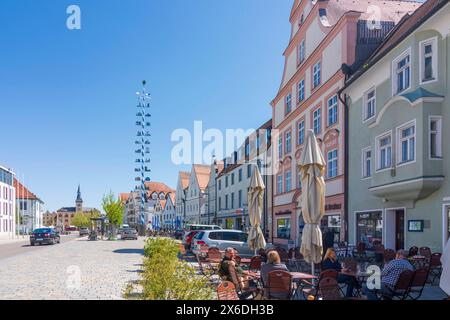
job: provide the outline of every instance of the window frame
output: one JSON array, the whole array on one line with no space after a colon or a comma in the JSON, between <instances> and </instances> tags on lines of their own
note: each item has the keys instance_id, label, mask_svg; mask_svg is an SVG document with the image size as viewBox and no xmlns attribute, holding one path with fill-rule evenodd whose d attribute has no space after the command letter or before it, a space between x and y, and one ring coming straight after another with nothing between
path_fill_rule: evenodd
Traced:
<instances>
[{"instance_id":1,"label":"window frame","mask_svg":"<svg viewBox=\"0 0 450 320\"><path fill-rule=\"evenodd\" d=\"M320 135L322 132L322 117L321 106L319 106L313 110L312 111L312 124L313 130L315 134L316 135ZM316 117L315 115L318 110L319 112L319 118L317 122L319 127L319 129L317 133L316 131L315 123L316 121Z\"/></svg>"},{"instance_id":2,"label":"window frame","mask_svg":"<svg viewBox=\"0 0 450 320\"><path fill-rule=\"evenodd\" d=\"M305 95L306 91L305 90L305 78L303 78L299 80L297 87L297 97L298 103L300 103L304 101L306 96ZM300 97L300 93L302 93L302 96L303 98ZM302 83L302 87L301 85Z\"/></svg>"},{"instance_id":3,"label":"window frame","mask_svg":"<svg viewBox=\"0 0 450 320\"><path fill-rule=\"evenodd\" d=\"M339 153L338 148L334 148L336 149L329 150L327 153L326 161L327 163L327 169L326 178L329 179L333 179L339 176ZM331 176L330 174L334 172L333 170L329 170L333 168L331 167L333 166L329 165L335 162L336 164L335 171L335 175ZM336 156L330 159L330 154L334 153L335 151L336 155Z\"/></svg>"},{"instance_id":4,"label":"window frame","mask_svg":"<svg viewBox=\"0 0 450 320\"><path fill-rule=\"evenodd\" d=\"M392 72L391 76L392 82L392 96L396 96L406 92L407 91L411 88L412 74L412 58L411 47L407 49L393 60L392 63ZM398 91L398 69L397 67L399 62L408 57L409 55L409 77L408 81L409 83L408 87L405 87L402 91ZM406 68L407 67L403 67L403 72Z\"/></svg>"},{"instance_id":5,"label":"window frame","mask_svg":"<svg viewBox=\"0 0 450 320\"><path fill-rule=\"evenodd\" d=\"M276 177L277 181L276 182L276 187L277 195L279 195L283 193L283 176L282 174L278 174Z\"/></svg>"},{"instance_id":6,"label":"window frame","mask_svg":"<svg viewBox=\"0 0 450 320\"><path fill-rule=\"evenodd\" d=\"M303 64L305 62L306 58L306 49L305 51L306 43L305 38L303 38L299 43L297 47L297 58L298 56L297 62L297 66L299 66Z\"/></svg>"},{"instance_id":7,"label":"window frame","mask_svg":"<svg viewBox=\"0 0 450 320\"><path fill-rule=\"evenodd\" d=\"M417 160L417 130L416 119L404 123L396 128L396 163L397 167L399 167L415 163ZM412 137L404 138L402 136L402 131L410 128L414 126L414 134L412 138L414 139L414 159L405 161L402 160L402 142L406 139L408 142L408 156L410 152L409 147L410 149L409 141Z\"/></svg>"},{"instance_id":8,"label":"window frame","mask_svg":"<svg viewBox=\"0 0 450 320\"><path fill-rule=\"evenodd\" d=\"M287 115L291 113L292 109L292 93L288 93L285 97L285 115Z\"/></svg>"},{"instance_id":9,"label":"window frame","mask_svg":"<svg viewBox=\"0 0 450 320\"><path fill-rule=\"evenodd\" d=\"M370 121L376 117L377 102L376 95L376 88L374 87L372 87L364 93L363 113L363 123ZM368 104L370 100L372 100L374 101L373 106L373 115L369 117L368 114ZM374 95L373 98L369 99L368 97L370 93L372 93L373 91Z\"/></svg>"},{"instance_id":10,"label":"window frame","mask_svg":"<svg viewBox=\"0 0 450 320\"><path fill-rule=\"evenodd\" d=\"M284 188L285 193L288 193L292 191L292 174L291 170L287 170L284 174ZM288 176L289 174L289 178L288 180ZM289 184L288 183L289 180ZM288 187L289 186L289 189Z\"/></svg>"},{"instance_id":11,"label":"window frame","mask_svg":"<svg viewBox=\"0 0 450 320\"><path fill-rule=\"evenodd\" d=\"M320 87L322 80L321 74L322 68L321 60L319 60L313 65L312 70L312 86L313 90L319 87ZM316 66L318 66L318 82L317 84L315 83L316 79L316 72L317 74Z\"/></svg>"},{"instance_id":12,"label":"window frame","mask_svg":"<svg viewBox=\"0 0 450 320\"><path fill-rule=\"evenodd\" d=\"M362 163L362 179L368 179L372 177L373 175L373 163L374 157L372 147L368 146L370 147L363 148L361 152L362 152L361 157ZM369 151L371 152L370 163L370 175L367 175L367 167L368 169L367 163L367 159L369 159L367 156L367 152Z\"/></svg>"},{"instance_id":13,"label":"window frame","mask_svg":"<svg viewBox=\"0 0 450 320\"><path fill-rule=\"evenodd\" d=\"M419 42L419 85L431 83L438 81L439 72L438 63L439 63L438 42L437 36L430 38ZM424 51L426 45L432 44L432 71L433 77L430 79L424 79L425 65L425 61L426 55Z\"/></svg>"},{"instance_id":14,"label":"window frame","mask_svg":"<svg viewBox=\"0 0 450 320\"><path fill-rule=\"evenodd\" d=\"M441 160L443 159L442 150L442 120L442 116L438 115L430 115L428 118L428 151L429 159L432 160ZM432 132L431 127L431 122L437 120L438 122L437 139L437 148L439 151L439 155L437 156L432 156L431 151L431 136Z\"/></svg>"},{"instance_id":15,"label":"window frame","mask_svg":"<svg viewBox=\"0 0 450 320\"><path fill-rule=\"evenodd\" d=\"M284 135L284 150L285 154L288 154L292 152L292 132L290 129L286 131ZM288 138L289 136L289 140Z\"/></svg>"},{"instance_id":16,"label":"window frame","mask_svg":"<svg viewBox=\"0 0 450 320\"><path fill-rule=\"evenodd\" d=\"M392 130L386 132L381 134L375 138L375 149L376 147L375 161L376 165L375 170L377 173L385 171L390 170L393 168L393 134ZM380 164L381 164L381 158L380 154L381 150L380 145L380 141L386 137L390 137L391 141L390 142L390 149L391 147L390 154L390 166L388 167L382 168Z\"/></svg>"},{"instance_id":17,"label":"window frame","mask_svg":"<svg viewBox=\"0 0 450 320\"><path fill-rule=\"evenodd\" d=\"M305 141L306 126L306 122L304 117L298 121L296 125L297 137L297 146L303 145ZM301 132L300 127L301 124L303 124L302 132L302 136L300 133ZM300 141L300 137L302 137L302 141Z\"/></svg>"},{"instance_id":18,"label":"window frame","mask_svg":"<svg viewBox=\"0 0 450 320\"><path fill-rule=\"evenodd\" d=\"M333 95L327 99L327 127L330 127L334 125L338 124L339 120L339 102L337 94L335 94ZM330 122L330 111L333 109L335 109L335 114L333 117L333 121L335 117L335 121L331 123ZM330 106L330 101L334 100L332 99L336 99L336 103Z\"/></svg>"}]
</instances>

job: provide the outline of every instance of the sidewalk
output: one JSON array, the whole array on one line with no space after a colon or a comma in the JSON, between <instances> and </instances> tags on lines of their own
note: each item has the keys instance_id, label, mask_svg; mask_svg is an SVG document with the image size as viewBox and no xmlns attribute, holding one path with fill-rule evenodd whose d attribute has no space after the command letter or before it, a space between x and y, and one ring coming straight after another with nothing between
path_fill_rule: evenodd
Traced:
<instances>
[{"instance_id":1,"label":"sidewalk","mask_svg":"<svg viewBox=\"0 0 450 320\"><path fill-rule=\"evenodd\" d=\"M21 242L28 242L29 240L29 236L27 235L23 236L19 236L13 239L0 239L0 246L6 244L16 243Z\"/></svg>"}]
</instances>

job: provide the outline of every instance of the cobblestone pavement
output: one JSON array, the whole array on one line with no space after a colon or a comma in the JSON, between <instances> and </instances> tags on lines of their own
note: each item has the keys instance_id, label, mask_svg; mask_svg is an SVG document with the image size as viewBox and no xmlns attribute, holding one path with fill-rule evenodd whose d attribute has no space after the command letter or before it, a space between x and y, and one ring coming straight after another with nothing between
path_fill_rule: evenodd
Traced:
<instances>
[{"instance_id":1,"label":"cobblestone pavement","mask_svg":"<svg viewBox=\"0 0 450 320\"><path fill-rule=\"evenodd\" d=\"M0 260L0 299L58 300L79 299L83 300L114 299L123 299L123 293L127 283L138 279L143 257L144 239L124 241L88 241L85 237L57 245L47 247L36 251Z\"/></svg>"}]
</instances>

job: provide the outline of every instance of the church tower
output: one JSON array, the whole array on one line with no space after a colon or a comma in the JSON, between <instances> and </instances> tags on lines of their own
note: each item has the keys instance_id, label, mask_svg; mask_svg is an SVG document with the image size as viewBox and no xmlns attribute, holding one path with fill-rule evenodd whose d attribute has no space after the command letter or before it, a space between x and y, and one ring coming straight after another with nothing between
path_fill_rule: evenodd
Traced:
<instances>
[{"instance_id":1,"label":"church tower","mask_svg":"<svg viewBox=\"0 0 450 320\"><path fill-rule=\"evenodd\" d=\"M77 192L76 205L76 212L79 213L83 212L83 201L81 197L80 185L79 184Z\"/></svg>"}]
</instances>

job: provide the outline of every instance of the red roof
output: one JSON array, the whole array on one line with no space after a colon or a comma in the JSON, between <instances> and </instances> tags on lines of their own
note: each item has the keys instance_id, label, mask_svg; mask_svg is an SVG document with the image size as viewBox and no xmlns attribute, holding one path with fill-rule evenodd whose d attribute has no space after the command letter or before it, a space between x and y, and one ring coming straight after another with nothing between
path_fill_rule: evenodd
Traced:
<instances>
[{"instance_id":1,"label":"red roof","mask_svg":"<svg viewBox=\"0 0 450 320\"><path fill-rule=\"evenodd\" d=\"M28 189L15 179L14 180L14 186L16 190L16 198L20 199L37 200L42 202L36 195L28 190Z\"/></svg>"}]
</instances>

